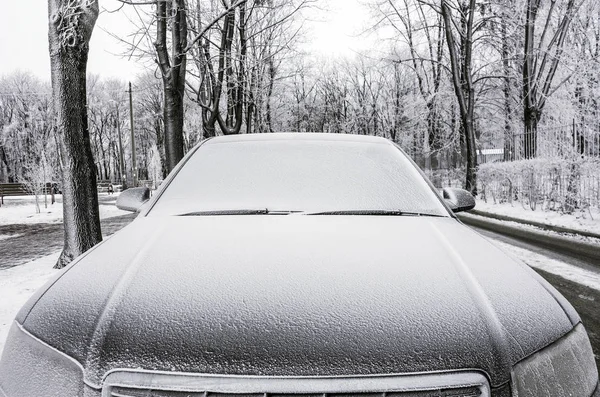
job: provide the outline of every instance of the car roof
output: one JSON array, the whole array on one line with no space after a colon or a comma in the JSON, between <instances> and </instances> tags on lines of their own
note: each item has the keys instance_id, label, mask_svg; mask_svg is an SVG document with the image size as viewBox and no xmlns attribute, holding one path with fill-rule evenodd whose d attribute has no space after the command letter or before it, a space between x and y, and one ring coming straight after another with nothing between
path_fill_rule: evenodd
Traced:
<instances>
[{"instance_id":1,"label":"car roof","mask_svg":"<svg viewBox=\"0 0 600 397\"><path fill-rule=\"evenodd\" d=\"M352 142L367 143L390 144L392 143L385 138L372 136L351 134L321 133L278 132L280 133L245 134L240 134L214 137L204 142L204 144L212 144L236 142L285 141L291 140L296 141L329 141Z\"/></svg>"}]
</instances>

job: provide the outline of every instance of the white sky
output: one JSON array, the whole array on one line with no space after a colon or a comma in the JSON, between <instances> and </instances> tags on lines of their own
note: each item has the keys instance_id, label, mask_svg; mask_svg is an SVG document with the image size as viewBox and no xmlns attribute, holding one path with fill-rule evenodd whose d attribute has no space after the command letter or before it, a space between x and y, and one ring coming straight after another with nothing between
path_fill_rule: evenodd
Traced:
<instances>
[{"instance_id":1,"label":"white sky","mask_svg":"<svg viewBox=\"0 0 600 397\"><path fill-rule=\"evenodd\" d=\"M26 70L45 80L50 80L50 64L48 52L47 29L47 0L1 0L3 4L3 11L0 15L0 76L6 75L16 70ZM319 5L324 10L315 12L315 21L307 22L309 41L308 48L322 55L331 56L349 55L365 46L355 37L367 24L367 14L359 4L360 0L319 0ZM98 20L90 45L90 54L88 64L88 72L107 77L117 77L125 80L134 79L137 74L143 71L143 66L133 61L129 61L120 55L124 49L115 38L105 31L124 37L131 33L131 26L123 12L115 13L102 12ZM115 0L100 0L100 9L115 10L121 5Z\"/></svg>"}]
</instances>

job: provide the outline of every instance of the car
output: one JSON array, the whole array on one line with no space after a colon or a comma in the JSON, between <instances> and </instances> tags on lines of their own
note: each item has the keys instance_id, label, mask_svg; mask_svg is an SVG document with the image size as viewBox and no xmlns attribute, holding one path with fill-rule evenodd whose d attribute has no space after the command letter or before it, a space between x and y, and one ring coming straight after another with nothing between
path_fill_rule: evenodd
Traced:
<instances>
[{"instance_id":1,"label":"car","mask_svg":"<svg viewBox=\"0 0 600 397\"><path fill-rule=\"evenodd\" d=\"M598 373L588 335L572 305L538 274L459 221L454 213L474 208L474 198L465 190L445 188L441 195L397 144L383 138L341 134L277 133L228 136L207 139L191 150L152 196L147 188L133 188L121 193L116 205L139 214L133 222L74 261L27 302L14 320L0 363L0 396L5 397L77 396L96 397L466 397L599 396Z\"/></svg>"}]
</instances>

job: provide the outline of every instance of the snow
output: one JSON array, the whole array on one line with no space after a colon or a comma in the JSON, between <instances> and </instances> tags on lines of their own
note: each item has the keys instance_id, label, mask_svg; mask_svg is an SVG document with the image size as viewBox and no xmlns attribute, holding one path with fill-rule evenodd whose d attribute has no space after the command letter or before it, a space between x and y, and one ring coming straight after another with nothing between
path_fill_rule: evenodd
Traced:
<instances>
[{"instance_id":1,"label":"snow","mask_svg":"<svg viewBox=\"0 0 600 397\"><path fill-rule=\"evenodd\" d=\"M519 201L514 201L513 204L508 203L494 204L491 199L486 202L478 198L475 209L480 211L503 215L524 220L540 222L551 225L600 234L600 210L596 208L591 208L585 211L579 211L573 214L563 214L557 211L545 210L538 209L533 211L527 207L525 209Z\"/></svg>"},{"instance_id":2,"label":"snow","mask_svg":"<svg viewBox=\"0 0 600 397\"><path fill-rule=\"evenodd\" d=\"M23 235L21 234L0 234L0 241L7 240L11 238L19 237Z\"/></svg>"},{"instance_id":3,"label":"snow","mask_svg":"<svg viewBox=\"0 0 600 397\"><path fill-rule=\"evenodd\" d=\"M63 218L62 195L56 195L56 204L50 204L50 196L48 196L48 205L45 209L43 196L40 197L40 207L41 213L37 214L35 206L35 196L20 196L4 197L4 205L0 206L0 225L21 224L46 223L62 223ZM99 196L101 203L99 207L100 211L100 218L103 219L128 214L130 212L119 210L113 205L102 205L102 202L107 203L114 203L119 193L113 195L101 194Z\"/></svg>"},{"instance_id":4,"label":"snow","mask_svg":"<svg viewBox=\"0 0 600 397\"><path fill-rule=\"evenodd\" d=\"M20 308L35 291L42 286L53 275L60 271L53 268L60 254L60 250L41 258L25 264L0 271L0 354L12 322ZM48 208L44 208L43 195L40 199L41 214L36 214L35 196L20 196L4 197L4 204L0 208L0 225L44 223L62 223L63 212L62 207L62 196L56 195L57 202L53 205L50 204L50 196L48 196ZM130 212L120 210L113 205L118 195L99 194L99 199L101 203L99 207L101 219L130 214ZM0 241L18 237L21 234L0 234Z\"/></svg>"},{"instance_id":5,"label":"snow","mask_svg":"<svg viewBox=\"0 0 600 397\"><path fill-rule=\"evenodd\" d=\"M23 265L14 267L0 271L0 354L4 345L9 330L14 318L19 310L36 290L43 286L50 277L61 271L53 268L60 254L60 250L46 256Z\"/></svg>"},{"instance_id":6,"label":"snow","mask_svg":"<svg viewBox=\"0 0 600 397\"><path fill-rule=\"evenodd\" d=\"M506 252L521 260L534 269L539 269L593 289L600 291L600 273L591 271L574 266L568 264L525 249L495 240L494 243Z\"/></svg>"}]
</instances>

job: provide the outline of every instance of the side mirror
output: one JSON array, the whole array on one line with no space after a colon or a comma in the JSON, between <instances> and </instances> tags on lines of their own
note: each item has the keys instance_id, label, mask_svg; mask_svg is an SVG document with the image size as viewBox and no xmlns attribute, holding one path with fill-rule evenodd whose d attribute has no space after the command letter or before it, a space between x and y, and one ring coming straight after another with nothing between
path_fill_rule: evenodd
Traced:
<instances>
[{"instance_id":1,"label":"side mirror","mask_svg":"<svg viewBox=\"0 0 600 397\"><path fill-rule=\"evenodd\" d=\"M116 204L117 208L128 211L134 212L138 212L142 205L150 199L150 189L146 187L139 187L135 188L132 188L125 190L121 193L117 199Z\"/></svg>"},{"instance_id":2,"label":"side mirror","mask_svg":"<svg viewBox=\"0 0 600 397\"><path fill-rule=\"evenodd\" d=\"M468 211L475 208L476 203L474 198L471 193L465 190L456 188L444 188L442 192L443 193L443 197L446 202L450 207L454 213Z\"/></svg>"}]
</instances>

